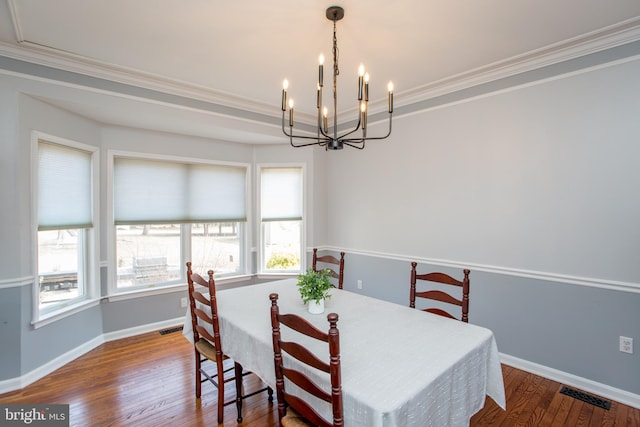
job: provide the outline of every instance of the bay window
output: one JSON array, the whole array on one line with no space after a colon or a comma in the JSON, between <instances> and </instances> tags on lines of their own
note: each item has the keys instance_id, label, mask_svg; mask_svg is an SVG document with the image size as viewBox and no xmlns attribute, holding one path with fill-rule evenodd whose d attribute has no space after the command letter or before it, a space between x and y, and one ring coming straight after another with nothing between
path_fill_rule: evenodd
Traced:
<instances>
[{"instance_id":1,"label":"bay window","mask_svg":"<svg viewBox=\"0 0 640 427\"><path fill-rule=\"evenodd\" d=\"M247 166L141 158L124 156L114 156L114 180L113 184L116 266L115 291L123 291L181 283L185 281L185 262L191 260L195 272L206 274L207 269L213 269L217 278L245 274L245 242Z\"/></svg>"}]
</instances>

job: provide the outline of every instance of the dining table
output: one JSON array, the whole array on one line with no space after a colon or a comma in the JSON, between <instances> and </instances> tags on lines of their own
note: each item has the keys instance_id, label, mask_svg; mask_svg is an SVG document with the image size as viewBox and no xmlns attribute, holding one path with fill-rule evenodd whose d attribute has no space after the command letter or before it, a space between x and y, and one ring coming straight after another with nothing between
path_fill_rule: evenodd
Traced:
<instances>
[{"instance_id":1,"label":"dining table","mask_svg":"<svg viewBox=\"0 0 640 427\"><path fill-rule=\"evenodd\" d=\"M328 331L327 313L338 313L344 425L348 427L453 426L468 426L472 415L484 407L487 395L502 408L506 408L503 378L496 341L493 332L489 329L345 290L332 289L323 314L310 314L298 291L295 277L216 291L222 349L224 353L258 376L275 390L275 378L269 294L278 293L279 313L292 313L303 317L321 330ZM192 323L189 307L184 321L183 336L193 343ZM309 348L320 357L329 358L326 344L309 342ZM318 407L318 411L330 419L330 407ZM318 377L321 386L329 387L329 378Z\"/></svg>"}]
</instances>

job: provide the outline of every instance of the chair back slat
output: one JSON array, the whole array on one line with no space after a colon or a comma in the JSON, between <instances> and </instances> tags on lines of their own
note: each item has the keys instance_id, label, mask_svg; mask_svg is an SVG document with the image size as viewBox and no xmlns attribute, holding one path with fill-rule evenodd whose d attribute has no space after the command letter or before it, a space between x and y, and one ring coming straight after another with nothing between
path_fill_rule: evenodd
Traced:
<instances>
[{"instance_id":1,"label":"chair back slat","mask_svg":"<svg viewBox=\"0 0 640 427\"><path fill-rule=\"evenodd\" d=\"M283 375L299 387L318 398L323 400L331 404L331 394L320 388L317 384L312 381L304 374L297 370L293 369L287 368L283 366L282 369Z\"/></svg>"},{"instance_id":2,"label":"chair back slat","mask_svg":"<svg viewBox=\"0 0 640 427\"><path fill-rule=\"evenodd\" d=\"M196 300L197 301L203 304L203 305L210 306L211 304L210 300L202 293L196 290L194 290L193 295Z\"/></svg>"},{"instance_id":3,"label":"chair back slat","mask_svg":"<svg viewBox=\"0 0 640 427\"><path fill-rule=\"evenodd\" d=\"M319 330L309 322L305 319L293 314L281 314L279 317L279 322L284 325L298 332L312 337L321 341L328 342L328 334Z\"/></svg>"},{"instance_id":4,"label":"chair back slat","mask_svg":"<svg viewBox=\"0 0 640 427\"><path fill-rule=\"evenodd\" d=\"M463 282L456 279L444 273L436 272L431 273L423 274L416 274L416 279L434 282L456 286L463 286Z\"/></svg>"},{"instance_id":5,"label":"chair back slat","mask_svg":"<svg viewBox=\"0 0 640 427\"><path fill-rule=\"evenodd\" d=\"M215 341L215 337L210 333L208 329L199 324L200 325L197 325L198 332L201 338L203 338L210 342L212 346Z\"/></svg>"},{"instance_id":6,"label":"chair back slat","mask_svg":"<svg viewBox=\"0 0 640 427\"><path fill-rule=\"evenodd\" d=\"M198 320L200 320L210 325L213 325L213 318L208 313L203 310L199 308L195 308L195 312Z\"/></svg>"},{"instance_id":7,"label":"chair back slat","mask_svg":"<svg viewBox=\"0 0 640 427\"><path fill-rule=\"evenodd\" d=\"M301 345L295 342L289 342L281 341L280 344L281 350L285 351L291 355L295 358L303 362L308 365L325 372L330 373L330 365L322 361L318 358L311 352L307 349Z\"/></svg>"},{"instance_id":8,"label":"chair back slat","mask_svg":"<svg viewBox=\"0 0 640 427\"><path fill-rule=\"evenodd\" d=\"M285 402L290 406L296 408L296 412L307 420L312 426L327 427L333 427L337 425L329 422L321 416L304 400L294 395L286 395Z\"/></svg>"},{"instance_id":9,"label":"chair back slat","mask_svg":"<svg viewBox=\"0 0 640 427\"><path fill-rule=\"evenodd\" d=\"M439 308L427 308L421 310L423 311L439 315L445 317L450 318L456 320L460 320L446 311Z\"/></svg>"},{"instance_id":10,"label":"chair back slat","mask_svg":"<svg viewBox=\"0 0 640 427\"><path fill-rule=\"evenodd\" d=\"M450 304L455 305L462 306L462 300L458 299L447 293L442 291L436 290L432 290L430 291L416 292L416 298L424 298L439 301Z\"/></svg>"},{"instance_id":11,"label":"chair back slat","mask_svg":"<svg viewBox=\"0 0 640 427\"><path fill-rule=\"evenodd\" d=\"M410 282L410 301L409 306L416 309L416 298L432 300L461 307L461 317L457 318L443 308L437 307L420 308L424 311L459 320L464 322L468 322L469 303L469 293L470 283L469 278L470 270L463 269L464 277L462 281L456 279L449 275L439 272L434 272L423 274L418 274L416 270L417 262L412 262ZM417 281L430 282L461 287L461 297L457 298L443 290L417 290Z\"/></svg>"}]
</instances>

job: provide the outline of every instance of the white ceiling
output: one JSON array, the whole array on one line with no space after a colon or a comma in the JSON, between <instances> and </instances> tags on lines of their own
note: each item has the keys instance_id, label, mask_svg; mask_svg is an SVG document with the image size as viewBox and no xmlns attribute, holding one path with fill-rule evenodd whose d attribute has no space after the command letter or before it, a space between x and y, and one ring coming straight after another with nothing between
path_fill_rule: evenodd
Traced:
<instances>
[{"instance_id":1,"label":"white ceiling","mask_svg":"<svg viewBox=\"0 0 640 427\"><path fill-rule=\"evenodd\" d=\"M345 8L345 18L338 22L337 34L340 53L339 112L354 115L358 64L363 63L369 72L373 113L386 107L386 83L392 79L395 85L395 104L400 107L439 94L640 39L640 0L480 0L407 0L393 3L376 0L327 1L273 0L218 1L190 0L106 0L1 0L0 5L0 55L7 56L158 91L233 109L202 108L196 104L179 108L171 101L150 103L141 96L104 95L101 91L70 91L64 96L45 98L49 102L99 121L246 142L283 142L278 134L282 79L290 80L289 94L296 99L297 116L309 121L314 113L318 55L323 52L329 65L331 60L332 23L325 16L325 9L335 3ZM234 114L235 108L255 114L253 118ZM325 66L325 83L330 80L330 66ZM326 84L324 98L330 99L330 85ZM230 115L239 119L227 120Z\"/></svg>"}]
</instances>

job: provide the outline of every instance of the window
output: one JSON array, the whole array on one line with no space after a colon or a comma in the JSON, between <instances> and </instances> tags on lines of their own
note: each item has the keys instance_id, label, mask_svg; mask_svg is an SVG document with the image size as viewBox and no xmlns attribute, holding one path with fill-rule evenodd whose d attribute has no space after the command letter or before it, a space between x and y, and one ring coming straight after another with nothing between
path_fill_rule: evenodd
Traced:
<instances>
[{"instance_id":1,"label":"window","mask_svg":"<svg viewBox=\"0 0 640 427\"><path fill-rule=\"evenodd\" d=\"M265 167L260 170L261 188L261 249L262 259L261 272L301 272L302 242L303 197L303 171L301 167Z\"/></svg>"},{"instance_id":2,"label":"window","mask_svg":"<svg viewBox=\"0 0 640 427\"><path fill-rule=\"evenodd\" d=\"M91 297L92 291L95 287L95 272L97 263L93 260L94 254L94 198L93 194L95 169L93 164L97 164L97 149L68 141L60 141L56 138L47 138L57 141L53 142L37 138L37 270L38 280L37 287L38 313L37 318L63 310Z\"/></svg>"},{"instance_id":3,"label":"window","mask_svg":"<svg viewBox=\"0 0 640 427\"><path fill-rule=\"evenodd\" d=\"M114 207L116 266L117 276L115 280L117 291L132 290L184 282L185 263L191 260L193 270L202 274L213 268L217 277L240 275L245 272L245 260L246 187L248 166L240 166L158 160L115 156L114 161Z\"/></svg>"}]
</instances>

